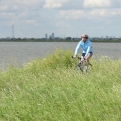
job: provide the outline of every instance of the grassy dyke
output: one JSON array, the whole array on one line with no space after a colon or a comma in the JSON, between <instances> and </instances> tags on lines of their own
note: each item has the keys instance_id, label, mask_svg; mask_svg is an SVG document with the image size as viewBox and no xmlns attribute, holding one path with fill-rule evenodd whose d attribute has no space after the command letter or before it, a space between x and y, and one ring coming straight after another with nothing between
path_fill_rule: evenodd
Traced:
<instances>
[{"instance_id":1,"label":"grassy dyke","mask_svg":"<svg viewBox=\"0 0 121 121\"><path fill-rule=\"evenodd\" d=\"M72 52L68 51L58 50L51 55L46 58L40 59L36 59L26 64L25 64L23 68L14 68L11 66L5 71L0 73L0 117L0 121L120 121L121 119L121 59L117 60L112 60L106 57L102 57L101 59L97 60L94 58L92 58L91 63L93 64L93 68L89 70L88 74L83 74L78 70L74 70L74 66L77 61L71 59Z\"/></svg>"}]
</instances>

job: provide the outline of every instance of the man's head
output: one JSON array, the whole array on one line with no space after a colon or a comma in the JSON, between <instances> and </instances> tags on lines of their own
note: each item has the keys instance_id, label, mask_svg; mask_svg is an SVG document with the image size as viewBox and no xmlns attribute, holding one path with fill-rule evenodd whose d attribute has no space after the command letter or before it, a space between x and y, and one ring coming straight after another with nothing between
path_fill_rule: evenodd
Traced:
<instances>
[{"instance_id":1,"label":"man's head","mask_svg":"<svg viewBox=\"0 0 121 121\"><path fill-rule=\"evenodd\" d=\"M87 34L83 34L82 36L81 34L82 41L84 42L88 39L88 35Z\"/></svg>"}]
</instances>

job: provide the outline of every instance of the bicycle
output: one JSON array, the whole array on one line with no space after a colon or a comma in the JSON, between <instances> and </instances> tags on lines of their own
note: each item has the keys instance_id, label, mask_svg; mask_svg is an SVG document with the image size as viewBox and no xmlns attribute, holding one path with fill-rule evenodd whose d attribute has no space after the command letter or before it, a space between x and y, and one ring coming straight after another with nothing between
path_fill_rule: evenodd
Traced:
<instances>
[{"instance_id":1,"label":"bicycle","mask_svg":"<svg viewBox=\"0 0 121 121\"><path fill-rule=\"evenodd\" d=\"M78 63L75 67L75 69L78 69L82 71L82 73L86 73L87 72L89 68L87 67L90 66L92 67L92 64L90 62L88 66L87 66L87 63L84 57L83 56L79 57L77 56L76 58L78 59ZM73 55L72 58L73 59L74 59Z\"/></svg>"}]
</instances>

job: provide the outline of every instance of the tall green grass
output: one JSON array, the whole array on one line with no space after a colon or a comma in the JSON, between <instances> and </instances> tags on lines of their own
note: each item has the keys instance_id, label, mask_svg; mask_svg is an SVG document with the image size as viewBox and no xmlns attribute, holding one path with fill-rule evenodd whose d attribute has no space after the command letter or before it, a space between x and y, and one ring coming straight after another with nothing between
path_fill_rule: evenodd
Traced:
<instances>
[{"instance_id":1,"label":"tall green grass","mask_svg":"<svg viewBox=\"0 0 121 121\"><path fill-rule=\"evenodd\" d=\"M23 68L16 68L10 67L5 71L0 73L0 121L120 121L121 119L121 59L117 60L112 60L108 58L103 57L98 60L93 57L91 61L93 68L89 70L87 74L83 74L78 70L74 70L74 67L77 61L71 59L72 52L68 51L58 50L51 55L45 58L41 59L36 59L26 64L25 64Z\"/></svg>"}]
</instances>

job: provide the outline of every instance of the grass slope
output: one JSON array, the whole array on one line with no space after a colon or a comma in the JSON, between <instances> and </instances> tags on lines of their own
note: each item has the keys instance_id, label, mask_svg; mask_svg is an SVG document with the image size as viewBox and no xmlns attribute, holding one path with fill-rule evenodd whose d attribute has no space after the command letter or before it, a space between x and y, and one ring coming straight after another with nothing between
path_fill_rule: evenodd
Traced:
<instances>
[{"instance_id":1,"label":"grass slope","mask_svg":"<svg viewBox=\"0 0 121 121\"><path fill-rule=\"evenodd\" d=\"M121 60L111 60L105 57L98 60L92 58L91 62L93 65L93 69L90 69L88 73L84 75L78 70L74 70L73 68L76 62L71 60L70 56L73 54L69 51L58 50L48 57L43 59L37 59L27 64L22 68L16 68L10 67L4 72L0 72L0 121L120 121L121 119Z\"/></svg>"}]
</instances>

